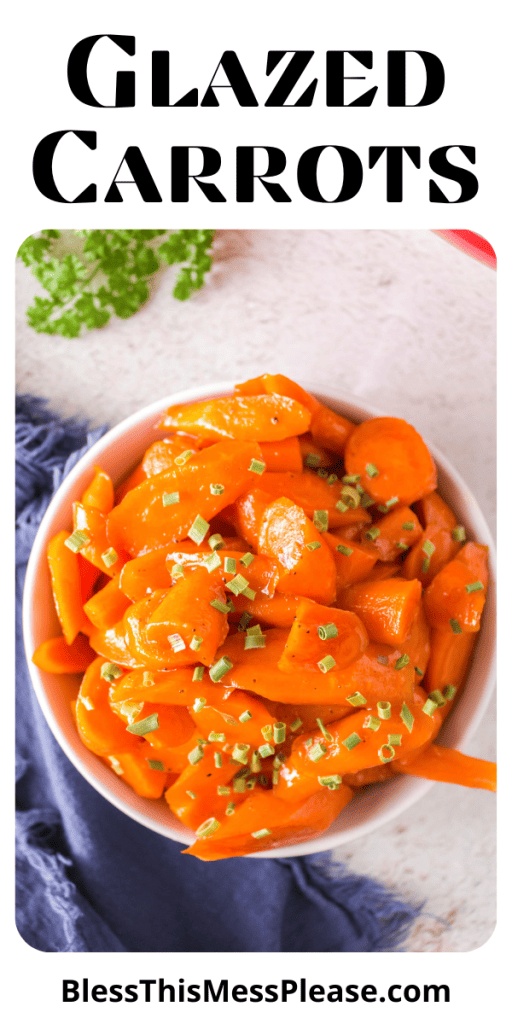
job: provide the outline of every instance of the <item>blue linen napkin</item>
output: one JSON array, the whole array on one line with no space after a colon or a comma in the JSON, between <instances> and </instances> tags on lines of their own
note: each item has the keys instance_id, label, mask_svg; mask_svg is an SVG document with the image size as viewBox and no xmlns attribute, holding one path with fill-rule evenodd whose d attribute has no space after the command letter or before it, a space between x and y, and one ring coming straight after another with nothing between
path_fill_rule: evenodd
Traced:
<instances>
[{"instance_id":1,"label":"blue linen napkin","mask_svg":"<svg viewBox=\"0 0 512 1024\"><path fill-rule=\"evenodd\" d=\"M241 858L205 863L180 855L183 847L139 825L107 802L80 775L57 744L46 723L32 689L22 643L21 605L26 565L35 534L50 499L64 477L104 430L88 431L85 424L52 416L41 399L23 395L17 402L16 431L16 524L17 818L17 927L27 943L42 951L120 951L293 952L306 951L375 952L393 949L404 939L420 911L372 879L351 874L328 854L289 858L253 860Z\"/></svg>"}]
</instances>

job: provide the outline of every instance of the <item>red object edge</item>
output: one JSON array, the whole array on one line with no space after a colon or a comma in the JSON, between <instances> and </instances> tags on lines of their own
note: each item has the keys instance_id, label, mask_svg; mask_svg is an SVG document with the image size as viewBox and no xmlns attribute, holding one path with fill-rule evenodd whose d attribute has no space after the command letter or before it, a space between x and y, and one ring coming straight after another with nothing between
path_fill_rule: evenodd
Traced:
<instances>
[{"instance_id":1,"label":"red object edge","mask_svg":"<svg viewBox=\"0 0 512 1024\"><path fill-rule=\"evenodd\" d=\"M482 236L474 232L467 230L434 230L434 232L458 248L495 270L497 266L497 258L494 250L488 241Z\"/></svg>"}]
</instances>

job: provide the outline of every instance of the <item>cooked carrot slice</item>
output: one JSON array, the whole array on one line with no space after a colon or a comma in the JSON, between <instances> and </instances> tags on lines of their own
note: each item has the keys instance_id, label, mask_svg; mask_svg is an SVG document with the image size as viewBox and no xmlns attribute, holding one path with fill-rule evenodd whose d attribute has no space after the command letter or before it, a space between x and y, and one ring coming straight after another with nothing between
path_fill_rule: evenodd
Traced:
<instances>
[{"instance_id":1,"label":"cooked carrot slice","mask_svg":"<svg viewBox=\"0 0 512 1024\"><path fill-rule=\"evenodd\" d=\"M168 773L163 770L155 770L151 768L147 759L139 750L129 753L118 753L105 761L139 796L156 800L162 796L169 777Z\"/></svg>"},{"instance_id":2,"label":"cooked carrot slice","mask_svg":"<svg viewBox=\"0 0 512 1024\"><path fill-rule=\"evenodd\" d=\"M342 481L337 481L329 485L327 479L320 477L314 472L308 469L301 473L265 473L262 479L262 488L276 498L286 497L301 507L308 517L313 518L315 510L326 510L328 514L328 520L329 528L335 528L354 523L371 523L371 515L361 506L354 508L349 507L344 511L340 511L336 506L342 498Z\"/></svg>"},{"instance_id":3,"label":"cooked carrot slice","mask_svg":"<svg viewBox=\"0 0 512 1024\"><path fill-rule=\"evenodd\" d=\"M267 375L263 378L267 392L286 395L302 403L311 413L311 425L310 429L314 442L319 446L327 449L338 454L343 454L347 441L355 426L350 420L336 413L290 379L282 375Z\"/></svg>"},{"instance_id":4,"label":"cooked carrot slice","mask_svg":"<svg viewBox=\"0 0 512 1024\"><path fill-rule=\"evenodd\" d=\"M112 481L109 475L98 466L95 466L95 474L92 481L82 496L81 503L85 506L89 506L104 514L108 513L112 509L114 502L114 491Z\"/></svg>"},{"instance_id":5,"label":"cooked carrot slice","mask_svg":"<svg viewBox=\"0 0 512 1024\"><path fill-rule=\"evenodd\" d=\"M137 701L146 701L150 698L153 702L157 703L186 706L192 706L198 698L203 697L210 701L219 699L219 686L210 682L207 673L202 681L193 681L193 667L184 667L176 669L160 670L150 673L144 670L139 669L126 673L113 688L111 695L113 701L117 702L127 699ZM222 687L222 692L228 694L228 690Z\"/></svg>"},{"instance_id":6,"label":"cooked carrot slice","mask_svg":"<svg viewBox=\"0 0 512 1024\"><path fill-rule=\"evenodd\" d=\"M447 563L453 559L462 545L453 539L452 531L439 526L433 522L429 522L426 527L421 537L410 551L404 561L402 568L403 575L409 579L418 578L423 586L427 586Z\"/></svg>"},{"instance_id":7,"label":"cooked carrot slice","mask_svg":"<svg viewBox=\"0 0 512 1024\"><path fill-rule=\"evenodd\" d=\"M401 505L410 505L435 489L437 484L436 467L425 443L415 429L404 420L393 417L377 417L360 424L350 436L345 453L345 463L348 474L360 474L360 482L366 492L379 503L384 503L396 497Z\"/></svg>"},{"instance_id":8,"label":"cooked carrot slice","mask_svg":"<svg viewBox=\"0 0 512 1024\"><path fill-rule=\"evenodd\" d=\"M479 631L481 614L484 606L488 583L488 570L487 566L488 550L486 546L469 542L461 550L454 559L441 570L425 591L425 610L432 626L439 629L468 632Z\"/></svg>"},{"instance_id":9,"label":"cooked carrot slice","mask_svg":"<svg viewBox=\"0 0 512 1024\"><path fill-rule=\"evenodd\" d=\"M90 647L86 637L80 633L69 646L63 637L59 636L45 641L36 649L32 657L33 663L43 671L54 673L83 673L96 656L95 652Z\"/></svg>"},{"instance_id":10,"label":"cooked carrot slice","mask_svg":"<svg viewBox=\"0 0 512 1024\"><path fill-rule=\"evenodd\" d=\"M423 682L424 687L428 692L440 690L443 694L446 687L453 688L458 694L462 688L475 643L477 634L464 632L455 635L452 631L433 629L431 633L430 646L430 655ZM441 708L442 715L446 717L452 705L453 697Z\"/></svg>"},{"instance_id":11,"label":"cooked carrot slice","mask_svg":"<svg viewBox=\"0 0 512 1024\"><path fill-rule=\"evenodd\" d=\"M229 620L238 623L240 617L245 611L250 617L252 626L258 622L271 626L286 628L292 625L301 598L295 595L274 593L272 599L258 594L251 600L243 595L233 596L232 600L236 611L228 615Z\"/></svg>"},{"instance_id":12,"label":"cooked carrot slice","mask_svg":"<svg viewBox=\"0 0 512 1024\"><path fill-rule=\"evenodd\" d=\"M163 428L173 428L215 439L229 439L274 442L303 433L308 430L312 416L303 405L289 398L273 394L252 396L238 396L209 400L188 405L171 407L168 411L162 423Z\"/></svg>"},{"instance_id":13,"label":"cooked carrot slice","mask_svg":"<svg viewBox=\"0 0 512 1024\"><path fill-rule=\"evenodd\" d=\"M392 763L393 772L439 781L457 784L472 788L479 788L496 792L496 764L488 761L470 757L456 750L433 744L416 756L410 756Z\"/></svg>"},{"instance_id":14,"label":"cooked carrot slice","mask_svg":"<svg viewBox=\"0 0 512 1024\"><path fill-rule=\"evenodd\" d=\"M143 469L142 461L117 487L115 493L115 505L119 504L128 492L137 486L146 479L146 475Z\"/></svg>"},{"instance_id":15,"label":"cooked carrot slice","mask_svg":"<svg viewBox=\"0 0 512 1024\"><path fill-rule=\"evenodd\" d=\"M120 588L120 577L116 576L84 604L84 610L93 626L97 629L104 630L113 627L122 617L131 602Z\"/></svg>"},{"instance_id":16,"label":"cooked carrot slice","mask_svg":"<svg viewBox=\"0 0 512 1024\"><path fill-rule=\"evenodd\" d=\"M88 632L89 623L82 606L82 599L81 580L78 560L76 554L66 546L65 541L72 535L67 531L61 531L48 543L47 556L51 579L54 601L57 613L63 632L67 644L71 644L79 632Z\"/></svg>"},{"instance_id":17,"label":"cooked carrot slice","mask_svg":"<svg viewBox=\"0 0 512 1024\"><path fill-rule=\"evenodd\" d=\"M316 444L310 434L306 433L298 438L302 457L303 467L309 467L315 469L325 469L335 471L332 467L337 466L337 456Z\"/></svg>"},{"instance_id":18,"label":"cooked carrot slice","mask_svg":"<svg viewBox=\"0 0 512 1024\"><path fill-rule=\"evenodd\" d=\"M209 817L213 815L224 818L228 804L232 803L235 807L245 799L245 795L234 791L230 783L242 765L233 762L225 753L222 757L222 765L217 766L214 759L215 749L220 750L212 744L202 748L202 758L196 763L187 765L177 780L165 793L165 798L174 814L188 827L195 830ZM218 793L218 786L229 788L229 794Z\"/></svg>"},{"instance_id":19,"label":"cooked carrot slice","mask_svg":"<svg viewBox=\"0 0 512 1024\"><path fill-rule=\"evenodd\" d=\"M211 605L214 600L224 604L224 591L222 583L203 566L195 570L190 570L167 591L155 609L151 611L143 628L144 639L151 646L162 647L168 666L199 663L212 665L217 649L228 635L227 615ZM140 641L137 635L136 644L140 651ZM171 643L170 637L175 637L175 646Z\"/></svg>"},{"instance_id":20,"label":"cooked carrot slice","mask_svg":"<svg viewBox=\"0 0 512 1024\"><path fill-rule=\"evenodd\" d=\"M146 452L142 462L142 466L144 473L147 478L157 475L160 473L174 468L175 464L175 459L185 451L192 451L196 454L198 449L191 443L190 438L174 434L171 438L161 439L155 442Z\"/></svg>"},{"instance_id":21,"label":"cooked carrot slice","mask_svg":"<svg viewBox=\"0 0 512 1024\"><path fill-rule=\"evenodd\" d=\"M172 706L165 704L144 702L123 701L119 703L112 701L112 687L110 693L110 703L116 714L122 719L126 726L134 726L136 723L155 718L156 727L150 731L144 733L144 740L156 751L162 748L166 749L181 746L190 739L195 730L194 723L187 709L182 706Z\"/></svg>"},{"instance_id":22,"label":"cooked carrot slice","mask_svg":"<svg viewBox=\"0 0 512 1024\"><path fill-rule=\"evenodd\" d=\"M374 553L379 560L384 562L395 561L401 557L403 553L423 537L423 530L416 514L408 506L401 506L383 515L371 528L362 531L362 542L366 548Z\"/></svg>"},{"instance_id":23,"label":"cooked carrot slice","mask_svg":"<svg viewBox=\"0 0 512 1024\"><path fill-rule=\"evenodd\" d=\"M266 725L273 726L275 721L262 701L250 694L237 690L230 691L226 687L218 686L219 692L217 698L198 710L191 710L191 716L203 736L207 737L212 733L224 735L226 740L219 741L218 751L226 741L230 744L241 743L248 744L255 749L263 743L262 728ZM251 717L247 719L247 711ZM239 762L238 767L243 767Z\"/></svg>"},{"instance_id":24,"label":"cooked carrot slice","mask_svg":"<svg viewBox=\"0 0 512 1024\"><path fill-rule=\"evenodd\" d=\"M362 545L354 541L325 532L324 537L332 552L336 568L336 585L338 597L343 588L367 578L370 572L377 562L377 556Z\"/></svg>"},{"instance_id":25,"label":"cooked carrot slice","mask_svg":"<svg viewBox=\"0 0 512 1024\"><path fill-rule=\"evenodd\" d=\"M294 436L281 441L271 442L260 442L260 446L263 460L268 472L280 472L284 471L301 472L303 467L301 450L298 437Z\"/></svg>"},{"instance_id":26,"label":"cooked carrot slice","mask_svg":"<svg viewBox=\"0 0 512 1024\"><path fill-rule=\"evenodd\" d=\"M425 527L432 525L451 531L452 531L457 524L456 516L449 506L443 499L437 491L434 491L418 501L416 510L422 524Z\"/></svg>"},{"instance_id":27,"label":"cooked carrot slice","mask_svg":"<svg viewBox=\"0 0 512 1024\"><path fill-rule=\"evenodd\" d=\"M283 572L277 586L278 591L312 598L323 604L332 604L336 595L336 571L333 558L329 547L314 525L301 508L286 498L282 498L271 503L266 509L261 522L258 544L259 552L276 559L282 567Z\"/></svg>"},{"instance_id":28,"label":"cooked carrot slice","mask_svg":"<svg viewBox=\"0 0 512 1024\"><path fill-rule=\"evenodd\" d=\"M331 668L343 669L359 658L368 645L368 635L360 618L354 613L333 608L328 608L310 600L302 600L298 607L296 617L291 629L282 655L277 665L284 672L293 672L298 668L317 673L324 671L323 666L326 658L333 661Z\"/></svg>"},{"instance_id":29,"label":"cooked carrot slice","mask_svg":"<svg viewBox=\"0 0 512 1024\"><path fill-rule=\"evenodd\" d=\"M113 549L111 544L107 538L107 517L92 506L87 506L75 501L73 505L73 515L74 529L82 532L88 537L88 541L80 548L80 554L100 570L109 576L113 577L119 575L127 557L121 549Z\"/></svg>"},{"instance_id":30,"label":"cooked carrot slice","mask_svg":"<svg viewBox=\"0 0 512 1024\"><path fill-rule=\"evenodd\" d=\"M100 674L105 659L101 657L95 659L87 669L81 684L76 704L76 718L79 735L84 743L92 752L101 756L107 756L114 753L128 753L136 750L140 743L140 738L126 731L126 725L113 710L109 701L109 690L111 683Z\"/></svg>"},{"instance_id":31,"label":"cooked carrot slice","mask_svg":"<svg viewBox=\"0 0 512 1024\"><path fill-rule=\"evenodd\" d=\"M355 612L362 620L371 639L379 643L402 644L409 633L413 619L421 599L421 584L416 580L391 579L377 582L365 582L353 585L340 595L340 602L343 608Z\"/></svg>"}]
</instances>

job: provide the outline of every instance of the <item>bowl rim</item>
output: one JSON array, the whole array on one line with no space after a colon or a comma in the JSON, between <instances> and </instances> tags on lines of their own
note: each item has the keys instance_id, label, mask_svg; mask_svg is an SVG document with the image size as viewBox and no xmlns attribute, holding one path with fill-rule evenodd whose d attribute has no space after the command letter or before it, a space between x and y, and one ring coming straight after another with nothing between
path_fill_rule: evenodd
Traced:
<instances>
[{"instance_id":1,"label":"bowl rim","mask_svg":"<svg viewBox=\"0 0 512 1024\"><path fill-rule=\"evenodd\" d=\"M89 769L68 740L56 719L44 682L44 674L31 660L35 648L32 639L36 604L34 597L41 558L45 553L50 527L58 510L70 502L69 495L85 469L93 466L108 449L136 426L157 419L171 405L187 403L231 393L236 382L222 381L191 387L161 398L131 414L102 435L83 455L62 482L49 504L39 526L28 561L24 587L22 621L26 657L33 688L46 721L58 744L82 776L107 800L138 823L174 841L187 845L187 836L173 828L173 817L165 827L128 804ZM324 851L357 839L384 825L418 801L434 785L433 781L405 776L386 784L388 792L391 785L402 783L401 790L385 809L340 833L333 831L336 821L319 838L245 856L255 858L292 857ZM472 530L489 548L490 579L495 580L496 558L494 540L480 507L459 473L442 452L426 438L426 443L437 465L471 504ZM309 386L299 378L297 382L330 407L343 407L345 415L357 421L390 414L364 399L345 391ZM485 684L479 694L477 707L459 732L458 746L468 741L475 733L486 711L495 686L496 643L493 622L489 631L492 647Z\"/></svg>"}]
</instances>

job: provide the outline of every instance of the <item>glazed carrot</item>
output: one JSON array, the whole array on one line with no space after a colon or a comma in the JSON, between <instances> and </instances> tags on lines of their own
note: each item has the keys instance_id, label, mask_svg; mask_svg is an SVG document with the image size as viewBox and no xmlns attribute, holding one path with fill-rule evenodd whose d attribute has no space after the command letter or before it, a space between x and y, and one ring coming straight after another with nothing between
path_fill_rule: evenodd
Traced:
<instances>
[{"instance_id":1,"label":"glazed carrot","mask_svg":"<svg viewBox=\"0 0 512 1024\"><path fill-rule=\"evenodd\" d=\"M82 603L81 580L77 556L65 543L72 535L67 531L61 531L48 543L47 556L51 579L53 596L57 613L66 643L70 645L74 640L79 632L84 632L88 630L88 620L83 610Z\"/></svg>"},{"instance_id":2,"label":"glazed carrot","mask_svg":"<svg viewBox=\"0 0 512 1024\"><path fill-rule=\"evenodd\" d=\"M96 509L101 513L105 514L111 511L114 503L114 491L112 481L108 474L104 471L99 466L95 466L95 474L92 481L82 496L81 503L86 506Z\"/></svg>"},{"instance_id":3,"label":"glazed carrot","mask_svg":"<svg viewBox=\"0 0 512 1024\"><path fill-rule=\"evenodd\" d=\"M169 776L165 771L151 769L147 759L141 754L140 749L130 753L118 753L106 759L107 764L140 796L152 799L158 799L163 795L164 789L168 784Z\"/></svg>"},{"instance_id":4,"label":"glazed carrot","mask_svg":"<svg viewBox=\"0 0 512 1024\"><path fill-rule=\"evenodd\" d=\"M115 493L115 505L119 504L128 492L137 486L147 478L141 462L117 487Z\"/></svg>"},{"instance_id":5,"label":"glazed carrot","mask_svg":"<svg viewBox=\"0 0 512 1024\"><path fill-rule=\"evenodd\" d=\"M451 532L457 526L457 520L454 513L437 491L434 491L417 502L417 513L423 526L433 525Z\"/></svg>"},{"instance_id":6,"label":"glazed carrot","mask_svg":"<svg viewBox=\"0 0 512 1024\"><path fill-rule=\"evenodd\" d=\"M487 566L488 550L486 546L469 542L461 550L454 559L443 568L426 589L424 599L426 612L432 626L439 629L468 632L477 632L480 627L480 618L484 606L488 583L488 570Z\"/></svg>"},{"instance_id":7,"label":"glazed carrot","mask_svg":"<svg viewBox=\"0 0 512 1024\"><path fill-rule=\"evenodd\" d=\"M174 435L170 438L162 439L155 442L146 452L142 464L142 468L147 479L160 473L174 468L176 458L185 451L192 451L195 455L199 449L192 443L190 438L178 435Z\"/></svg>"},{"instance_id":8,"label":"glazed carrot","mask_svg":"<svg viewBox=\"0 0 512 1024\"><path fill-rule=\"evenodd\" d=\"M398 578L383 581L358 583L348 588L340 595L340 602L345 609L355 612L362 620L371 639L379 643L396 644L403 644L410 631L413 619L421 599L421 584L416 580L408 581Z\"/></svg>"},{"instance_id":9,"label":"glazed carrot","mask_svg":"<svg viewBox=\"0 0 512 1024\"><path fill-rule=\"evenodd\" d=\"M107 526L109 541L114 548L127 551L134 557L186 538L198 515L208 522L254 483L255 474L250 465L261 462L261 452L258 444L244 441L221 441L191 457L187 462L147 480L126 495L120 505L116 506L108 516ZM179 500L164 506L164 495L179 495ZM222 487L222 493L212 492L211 487Z\"/></svg>"},{"instance_id":10,"label":"glazed carrot","mask_svg":"<svg viewBox=\"0 0 512 1024\"><path fill-rule=\"evenodd\" d=\"M197 710L191 709L191 717L202 735L208 737L212 734L223 735L226 739L218 741L220 751L225 743L231 744L242 743L257 749L263 742L261 727L268 725L273 726L275 721L262 701L251 695L238 690L228 691L226 687L219 686L217 698ZM242 767L243 762L238 762L237 768Z\"/></svg>"},{"instance_id":11,"label":"glazed carrot","mask_svg":"<svg viewBox=\"0 0 512 1024\"><path fill-rule=\"evenodd\" d=\"M335 528L354 523L371 523L370 513L360 506L354 507L344 504L344 511L337 507L343 498L343 483L339 480L329 485L328 478L319 477L315 472L308 469L301 473L265 473L262 482L263 489L275 498L286 497L301 507L308 516L312 519L316 510L327 510L329 528Z\"/></svg>"},{"instance_id":12,"label":"glazed carrot","mask_svg":"<svg viewBox=\"0 0 512 1024\"><path fill-rule=\"evenodd\" d=\"M120 549L114 549L107 537L107 519L102 513L92 506L87 506L75 501L73 505L73 516L74 530L78 530L88 539L80 549L80 554L100 570L111 577L119 575L126 560L124 552Z\"/></svg>"},{"instance_id":13,"label":"glazed carrot","mask_svg":"<svg viewBox=\"0 0 512 1024\"><path fill-rule=\"evenodd\" d=\"M244 792L236 792L230 784L240 768L240 764L232 763L230 758L224 755L221 766L217 766L214 759L215 747L211 744L202 748L202 757L195 764L188 763L176 781L165 793L165 798L170 808L181 821L191 829L197 829L205 819L212 815L224 818L227 806L231 803L234 808L244 800ZM228 790L227 794L217 792L219 788Z\"/></svg>"},{"instance_id":14,"label":"glazed carrot","mask_svg":"<svg viewBox=\"0 0 512 1024\"><path fill-rule=\"evenodd\" d=\"M386 580L395 576L401 572L401 563L383 562L378 561L365 577L365 582L376 582L380 580Z\"/></svg>"},{"instance_id":15,"label":"glazed carrot","mask_svg":"<svg viewBox=\"0 0 512 1024\"><path fill-rule=\"evenodd\" d=\"M133 667L144 667L150 670L165 668L179 667L199 661L199 652L195 652L185 644L182 649L181 643L177 643L174 648L169 640L163 643L152 639L147 627L151 618L170 593L169 590L157 590L146 598L130 606L124 614L122 622L118 627L120 632L124 629ZM226 627L225 616L211 606L212 617L217 615L221 621L220 630ZM187 633L192 639L192 628L197 624L194 620L187 629ZM91 639L91 645L97 649L96 634ZM102 636L107 637L113 631L106 631Z\"/></svg>"},{"instance_id":16,"label":"glazed carrot","mask_svg":"<svg viewBox=\"0 0 512 1024\"><path fill-rule=\"evenodd\" d=\"M128 641L126 621L122 618L116 625L105 630L93 629L89 635L90 646L105 660L111 661L118 665L130 668L143 667L143 662L132 654Z\"/></svg>"},{"instance_id":17,"label":"glazed carrot","mask_svg":"<svg viewBox=\"0 0 512 1024\"><path fill-rule=\"evenodd\" d=\"M206 542L198 545L191 540L186 539L177 544L170 544L130 560L124 565L120 575L120 587L124 594L132 601L139 601L155 590L168 588L171 584L170 571L173 563L167 563L167 556L177 551L197 556L198 561L211 553L211 549Z\"/></svg>"},{"instance_id":18,"label":"glazed carrot","mask_svg":"<svg viewBox=\"0 0 512 1024\"><path fill-rule=\"evenodd\" d=\"M433 491L437 484L436 468L426 445L416 430L404 420L392 417L379 417L364 422L356 428L349 438L345 454L345 463L348 474L359 474L361 485L379 504L397 498L400 504L409 505Z\"/></svg>"},{"instance_id":19,"label":"glazed carrot","mask_svg":"<svg viewBox=\"0 0 512 1024\"><path fill-rule=\"evenodd\" d=\"M289 727L287 731L287 743L298 736L312 732L318 725L319 717L325 725L353 714L357 709L348 704L344 705L331 703L327 704L285 704L265 698L260 698L276 721L282 721Z\"/></svg>"},{"instance_id":20,"label":"glazed carrot","mask_svg":"<svg viewBox=\"0 0 512 1024\"><path fill-rule=\"evenodd\" d=\"M323 606L311 600L303 599L298 606L296 616L277 666L284 672L295 672L298 668L316 673L327 671L325 667L329 663L329 670L345 668L360 657L368 645L368 635L360 618L351 612Z\"/></svg>"},{"instance_id":21,"label":"glazed carrot","mask_svg":"<svg viewBox=\"0 0 512 1024\"><path fill-rule=\"evenodd\" d=\"M80 577L82 605L84 604L92 597L97 585L101 582L102 572L90 562L84 558L78 553L76 556Z\"/></svg>"},{"instance_id":22,"label":"glazed carrot","mask_svg":"<svg viewBox=\"0 0 512 1024\"><path fill-rule=\"evenodd\" d=\"M232 816L224 819L211 837L199 839L183 853L195 855L199 860L216 860L233 856L241 856L253 852L259 852L312 839L325 831L351 799L352 793L349 787L342 786L335 792L319 792L301 804L285 804L271 793L257 792L248 797Z\"/></svg>"},{"instance_id":23,"label":"glazed carrot","mask_svg":"<svg viewBox=\"0 0 512 1024\"><path fill-rule=\"evenodd\" d=\"M238 396L214 399L183 406L176 406L169 409L162 423L165 429L174 428L217 440L228 438L241 441L280 441L308 430L311 420L311 415L305 407L292 399L275 394L250 396Z\"/></svg>"},{"instance_id":24,"label":"glazed carrot","mask_svg":"<svg viewBox=\"0 0 512 1024\"><path fill-rule=\"evenodd\" d=\"M141 722L145 726L155 723L154 728L144 732L144 739L155 752L161 749L167 749L181 746L189 740L195 731L194 723L187 709L182 706L173 706L151 702L134 702L129 700L119 703L111 702L112 708L125 724L125 729L128 725L132 728Z\"/></svg>"},{"instance_id":25,"label":"glazed carrot","mask_svg":"<svg viewBox=\"0 0 512 1024\"><path fill-rule=\"evenodd\" d=\"M433 522L429 522L426 526L422 536L410 551L404 561L402 568L403 575L409 579L418 578L423 586L427 586L447 563L453 559L462 545L453 539L452 531L439 526Z\"/></svg>"},{"instance_id":26,"label":"glazed carrot","mask_svg":"<svg viewBox=\"0 0 512 1024\"><path fill-rule=\"evenodd\" d=\"M92 625L97 629L103 630L114 626L122 617L131 602L120 588L120 577L116 576L84 604L84 610Z\"/></svg>"},{"instance_id":27,"label":"glazed carrot","mask_svg":"<svg viewBox=\"0 0 512 1024\"><path fill-rule=\"evenodd\" d=\"M143 631L148 646L155 645L161 649L168 666L199 663L211 665L218 647L222 644L228 633L227 615L214 606L216 601L222 608L224 601L224 590L222 584L202 566L196 570L190 570L177 580L170 590L164 592L163 598L150 613ZM133 633L137 651L141 649L138 634ZM128 612L127 623L133 614Z\"/></svg>"},{"instance_id":28,"label":"glazed carrot","mask_svg":"<svg viewBox=\"0 0 512 1024\"><path fill-rule=\"evenodd\" d=\"M315 469L325 469L335 471L333 467L337 464L337 456L333 453L322 448L316 444L310 434L306 433L298 437L302 458L303 466Z\"/></svg>"},{"instance_id":29,"label":"glazed carrot","mask_svg":"<svg viewBox=\"0 0 512 1024\"><path fill-rule=\"evenodd\" d=\"M275 593L271 599L259 594L252 600L241 594L232 598L235 612L228 615L229 620L238 623L241 615L245 612L252 625L258 622L271 626L284 628L292 626L301 597L289 594L279 594Z\"/></svg>"},{"instance_id":30,"label":"glazed carrot","mask_svg":"<svg viewBox=\"0 0 512 1024\"><path fill-rule=\"evenodd\" d=\"M407 506L400 506L383 515L372 527L362 531L362 542L366 548L376 555L379 560L385 562L395 561L401 557L403 553L423 537L423 530L415 513ZM386 506L378 506L381 512Z\"/></svg>"},{"instance_id":31,"label":"glazed carrot","mask_svg":"<svg viewBox=\"0 0 512 1024\"><path fill-rule=\"evenodd\" d=\"M259 376L235 385L234 390L234 395L258 395L266 393L264 381L264 376Z\"/></svg>"},{"instance_id":32,"label":"glazed carrot","mask_svg":"<svg viewBox=\"0 0 512 1024\"><path fill-rule=\"evenodd\" d=\"M273 442L260 442L260 446L263 460L268 472L301 472L303 467L301 450L298 437L294 436L281 441Z\"/></svg>"},{"instance_id":33,"label":"glazed carrot","mask_svg":"<svg viewBox=\"0 0 512 1024\"><path fill-rule=\"evenodd\" d=\"M393 772L444 782L454 783L468 787L485 789L496 793L496 764L487 761L467 756L454 749L446 748L432 743L428 748L418 755L398 760L392 763Z\"/></svg>"},{"instance_id":34,"label":"glazed carrot","mask_svg":"<svg viewBox=\"0 0 512 1024\"><path fill-rule=\"evenodd\" d=\"M212 556L211 548L207 554L177 550L167 554L166 563L170 573L173 566L179 565L185 570L198 569L201 573L200 580L204 579L202 573L207 572L209 582L214 581L226 589L229 595L236 595L245 582L245 586L240 592L247 588L264 597L273 597L280 574L280 567L276 560L261 554L256 555L244 553L238 550L231 550L227 545Z\"/></svg>"},{"instance_id":35,"label":"glazed carrot","mask_svg":"<svg viewBox=\"0 0 512 1024\"><path fill-rule=\"evenodd\" d=\"M369 768L363 769L355 773L347 773L343 775L343 783L354 789L358 789L364 786L371 784L389 781L393 776L392 763L388 764L383 764Z\"/></svg>"},{"instance_id":36,"label":"glazed carrot","mask_svg":"<svg viewBox=\"0 0 512 1024\"><path fill-rule=\"evenodd\" d=\"M290 379L282 375L264 375L266 392L286 395L302 403L311 413L311 425L310 430L314 441L317 445L339 454L343 453L348 439L355 426L351 421L328 408Z\"/></svg>"},{"instance_id":37,"label":"glazed carrot","mask_svg":"<svg viewBox=\"0 0 512 1024\"><path fill-rule=\"evenodd\" d=\"M204 698L209 703L219 700L219 690L226 695L231 691L210 682L207 673L201 681L193 681L194 669L189 666L175 669L159 670L149 673L141 668L125 674L112 689L111 697L113 701L118 702L127 699L137 701L151 701L157 703L186 706L191 706L200 698Z\"/></svg>"},{"instance_id":38,"label":"glazed carrot","mask_svg":"<svg viewBox=\"0 0 512 1024\"><path fill-rule=\"evenodd\" d=\"M36 649L32 657L34 664L43 671L59 674L64 673L83 673L96 656L94 651L90 647L86 637L79 633L69 646L63 637L59 636L45 641Z\"/></svg>"},{"instance_id":39,"label":"glazed carrot","mask_svg":"<svg viewBox=\"0 0 512 1024\"><path fill-rule=\"evenodd\" d=\"M282 574L276 588L280 593L290 593L310 598L326 605L332 604L336 595L336 571L332 554L322 535L300 507L285 497L271 503L266 509L262 518L258 541L259 552L277 560L282 568Z\"/></svg>"},{"instance_id":40,"label":"glazed carrot","mask_svg":"<svg viewBox=\"0 0 512 1024\"><path fill-rule=\"evenodd\" d=\"M79 735L87 748L97 755L104 756L115 753L127 753L135 751L140 743L140 738L126 731L126 725L111 708L109 701L110 680L102 676L101 671L106 659L100 657L95 659L86 671L79 691L76 706L76 718Z\"/></svg>"},{"instance_id":41,"label":"glazed carrot","mask_svg":"<svg viewBox=\"0 0 512 1024\"><path fill-rule=\"evenodd\" d=\"M325 532L324 537L332 552L336 569L336 584L338 599L342 589L367 578L377 561L377 556L362 545L354 541Z\"/></svg>"},{"instance_id":42,"label":"glazed carrot","mask_svg":"<svg viewBox=\"0 0 512 1024\"><path fill-rule=\"evenodd\" d=\"M253 548L257 548L261 520L266 507L273 501L273 494L260 487L253 487L246 491L234 502L235 524L239 533Z\"/></svg>"},{"instance_id":43,"label":"glazed carrot","mask_svg":"<svg viewBox=\"0 0 512 1024\"><path fill-rule=\"evenodd\" d=\"M457 634L443 630L432 629L430 643L431 649L423 683L426 692L439 691L446 696L446 687L450 687L449 694L453 691L452 700L462 687L471 657L476 639L476 634L464 632ZM443 717L450 711L450 703L449 702L441 709Z\"/></svg>"}]
</instances>

